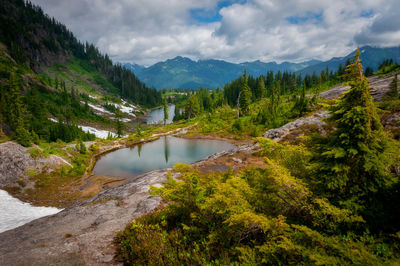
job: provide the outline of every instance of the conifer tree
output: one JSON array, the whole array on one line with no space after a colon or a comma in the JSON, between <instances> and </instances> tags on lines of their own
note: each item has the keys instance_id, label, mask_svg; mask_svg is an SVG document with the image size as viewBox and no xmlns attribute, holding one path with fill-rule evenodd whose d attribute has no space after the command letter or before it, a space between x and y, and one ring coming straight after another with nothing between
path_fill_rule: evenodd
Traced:
<instances>
[{"instance_id":1,"label":"conifer tree","mask_svg":"<svg viewBox=\"0 0 400 266\"><path fill-rule=\"evenodd\" d=\"M390 85L390 89L386 96L390 98L395 99L399 98L398 85L398 80L397 73L396 73Z\"/></svg>"},{"instance_id":2,"label":"conifer tree","mask_svg":"<svg viewBox=\"0 0 400 266\"><path fill-rule=\"evenodd\" d=\"M164 113L164 127L166 124L166 122L169 118L169 113L167 100L165 98L164 103L163 109Z\"/></svg>"},{"instance_id":3,"label":"conifer tree","mask_svg":"<svg viewBox=\"0 0 400 266\"><path fill-rule=\"evenodd\" d=\"M189 122L192 116L192 115L196 115L200 109L200 107L198 99L195 95L191 95L186 102L185 106L185 110L188 117L188 120Z\"/></svg>"},{"instance_id":4,"label":"conifer tree","mask_svg":"<svg viewBox=\"0 0 400 266\"><path fill-rule=\"evenodd\" d=\"M306 97L305 92L306 88L304 83L301 91L300 96L296 96L295 104L293 107L292 111L296 112L296 116L297 115L301 117L305 112L309 111L309 107L310 103L309 99Z\"/></svg>"},{"instance_id":5,"label":"conifer tree","mask_svg":"<svg viewBox=\"0 0 400 266\"><path fill-rule=\"evenodd\" d=\"M31 146L31 137L28 131L25 129L22 118L19 118L17 123L18 125L16 129L14 137L15 141L25 147L27 147Z\"/></svg>"},{"instance_id":6,"label":"conifer tree","mask_svg":"<svg viewBox=\"0 0 400 266\"><path fill-rule=\"evenodd\" d=\"M20 90L16 76L12 73L10 76L9 89L8 98L7 96L6 102L7 106L6 111L6 121L12 129L16 130L16 128L21 124L19 124L22 120L23 109L22 104L21 94ZM21 125L23 124L22 122Z\"/></svg>"},{"instance_id":7,"label":"conifer tree","mask_svg":"<svg viewBox=\"0 0 400 266\"><path fill-rule=\"evenodd\" d=\"M249 108L251 101L251 90L249 86L248 85L248 79L246 69L242 78L242 81L240 89L240 95L239 100L240 110L241 114L246 114L249 112Z\"/></svg>"},{"instance_id":8,"label":"conifer tree","mask_svg":"<svg viewBox=\"0 0 400 266\"><path fill-rule=\"evenodd\" d=\"M336 128L329 138L321 138L316 143L317 153L314 159L314 168L317 173L317 182L323 191L327 192L329 197L336 202L354 211L361 210L367 199L375 192L385 187L390 180L388 169L389 159L387 155L387 141L369 91L369 83L363 74L359 48L354 58L346 68L345 77L350 79L351 89L343 95L338 104L332 109L330 119L336 123Z\"/></svg>"},{"instance_id":9,"label":"conifer tree","mask_svg":"<svg viewBox=\"0 0 400 266\"><path fill-rule=\"evenodd\" d=\"M121 119L122 118L122 114L120 110L118 109L116 112L116 127L117 135L118 137L122 137L124 128L124 125Z\"/></svg>"},{"instance_id":10,"label":"conifer tree","mask_svg":"<svg viewBox=\"0 0 400 266\"><path fill-rule=\"evenodd\" d=\"M256 88L256 98L258 99L262 99L260 98L265 97L266 93L266 91L264 79L263 77L260 77Z\"/></svg>"},{"instance_id":11,"label":"conifer tree","mask_svg":"<svg viewBox=\"0 0 400 266\"><path fill-rule=\"evenodd\" d=\"M79 142L79 150L80 154L86 154L87 150L85 145L83 141L81 139Z\"/></svg>"}]
</instances>

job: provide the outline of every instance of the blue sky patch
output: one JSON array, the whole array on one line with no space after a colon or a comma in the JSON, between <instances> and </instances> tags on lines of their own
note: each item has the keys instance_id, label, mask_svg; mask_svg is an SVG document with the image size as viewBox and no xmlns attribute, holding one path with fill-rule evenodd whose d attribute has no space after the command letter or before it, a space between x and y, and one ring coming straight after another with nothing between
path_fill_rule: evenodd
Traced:
<instances>
[{"instance_id":1,"label":"blue sky patch","mask_svg":"<svg viewBox=\"0 0 400 266\"><path fill-rule=\"evenodd\" d=\"M194 9L190 10L190 14L193 20L203 23L210 23L219 21L223 18L222 17L219 12L222 8L230 6L237 3L243 4L247 2L248 1L242 0L222 0L224 1L219 1L218 4L214 10L198 9Z\"/></svg>"},{"instance_id":2,"label":"blue sky patch","mask_svg":"<svg viewBox=\"0 0 400 266\"><path fill-rule=\"evenodd\" d=\"M361 17L369 18L373 16L374 15L374 11L371 9L367 10L363 10L360 14Z\"/></svg>"},{"instance_id":3,"label":"blue sky patch","mask_svg":"<svg viewBox=\"0 0 400 266\"><path fill-rule=\"evenodd\" d=\"M298 15L286 17L285 20L292 24L301 24L307 22L311 22L315 24L321 23L323 20L322 12L316 13L310 12L308 12L304 15Z\"/></svg>"}]
</instances>

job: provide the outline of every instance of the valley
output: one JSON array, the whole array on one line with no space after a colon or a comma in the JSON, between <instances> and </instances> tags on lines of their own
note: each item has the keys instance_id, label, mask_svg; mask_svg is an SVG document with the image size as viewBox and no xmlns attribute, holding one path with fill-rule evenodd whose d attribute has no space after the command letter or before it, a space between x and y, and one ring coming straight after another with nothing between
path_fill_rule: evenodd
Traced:
<instances>
[{"instance_id":1,"label":"valley","mask_svg":"<svg viewBox=\"0 0 400 266\"><path fill-rule=\"evenodd\" d=\"M349 5L314 2L300 5L291 2L284 8L280 1L270 1L267 9L260 1L228 2L123 2L77 2L0 0L0 265L396 265L400 264L400 213L396 208L400 203L400 50L397 27L386 27L391 21L382 20L389 11L370 3Z\"/></svg>"}]
</instances>

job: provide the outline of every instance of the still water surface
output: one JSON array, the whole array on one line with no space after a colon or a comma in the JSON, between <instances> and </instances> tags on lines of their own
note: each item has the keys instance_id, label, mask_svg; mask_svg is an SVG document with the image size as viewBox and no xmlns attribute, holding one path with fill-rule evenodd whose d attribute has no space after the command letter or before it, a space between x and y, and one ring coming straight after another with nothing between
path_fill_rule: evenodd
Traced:
<instances>
[{"instance_id":1,"label":"still water surface","mask_svg":"<svg viewBox=\"0 0 400 266\"><path fill-rule=\"evenodd\" d=\"M149 112L144 118L146 119L147 124L163 124L164 115L164 111L163 107L152 110L153 111ZM173 121L175 109L175 105L173 104L169 104L168 109L169 113L169 117L166 121L167 124L172 123Z\"/></svg>"},{"instance_id":2,"label":"still water surface","mask_svg":"<svg viewBox=\"0 0 400 266\"><path fill-rule=\"evenodd\" d=\"M95 175L102 175L127 178L136 176L149 171L168 168L179 162L190 164L200 160L208 156L220 151L232 149L234 145L225 141L198 139L188 139L171 136L165 136L155 141L118 150L104 155L96 164L93 170Z\"/></svg>"}]
</instances>

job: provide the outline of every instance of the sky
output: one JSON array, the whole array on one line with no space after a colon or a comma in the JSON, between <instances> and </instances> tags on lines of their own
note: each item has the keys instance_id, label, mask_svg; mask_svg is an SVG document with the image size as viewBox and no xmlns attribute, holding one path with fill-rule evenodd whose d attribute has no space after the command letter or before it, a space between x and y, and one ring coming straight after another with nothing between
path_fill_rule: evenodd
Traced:
<instances>
[{"instance_id":1,"label":"sky","mask_svg":"<svg viewBox=\"0 0 400 266\"><path fill-rule=\"evenodd\" d=\"M275 61L280 62L285 61L300 62L312 59L327 60L334 57L347 55L358 46L368 45L381 47L400 46L400 17L398 13L400 6L399 0L111 0L30 0L40 6L48 14L67 26L79 40L93 43L103 52L109 54L114 61L135 63L146 66L178 56L188 57L194 60L211 59L218 59L236 63L259 60L265 62Z\"/></svg>"}]
</instances>

